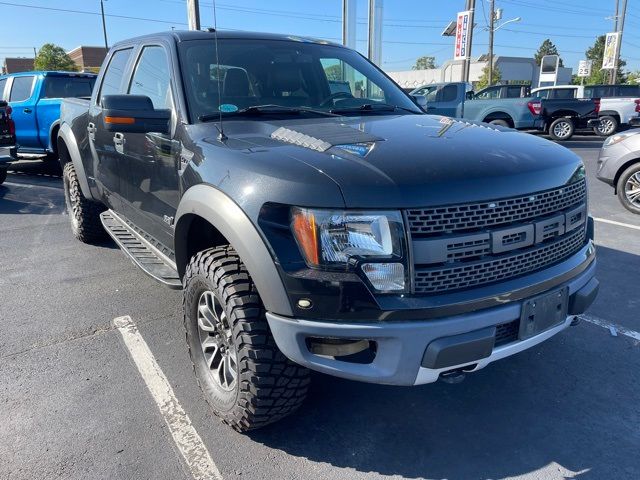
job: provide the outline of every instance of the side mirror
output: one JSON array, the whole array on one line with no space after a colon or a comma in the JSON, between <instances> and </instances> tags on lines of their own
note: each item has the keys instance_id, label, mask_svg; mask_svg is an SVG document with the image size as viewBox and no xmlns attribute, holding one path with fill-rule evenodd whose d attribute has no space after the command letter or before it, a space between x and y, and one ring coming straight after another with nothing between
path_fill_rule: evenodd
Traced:
<instances>
[{"instance_id":1,"label":"side mirror","mask_svg":"<svg viewBox=\"0 0 640 480\"><path fill-rule=\"evenodd\" d=\"M466 99L467 100L473 100L475 95L473 91L469 91L465 93Z\"/></svg>"},{"instance_id":2,"label":"side mirror","mask_svg":"<svg viewBox=\"0 0 640 480\"><path fill-rule=\"evenodd\" d=\"M165 134L170 134L169 124L171 116L171 111L167 109L158 110L154 109L152 101L149 97L141 95L106 95L101 98L101 103L103 110L103 118L104 128L108 131L112 132L133 133L146 133L155 132Z\"/></svg>"},{"instance_id":3,"label":"side mirror","mask_svg":"<svg viewBox=\"0 0 640 480\"><path fill-rule=\"evenodd\" d=\"M425 109L427 105L427 101L425 96L423 95L412 95L412 98L414 101L420 108Z\"/></svg>"}]
</instances>

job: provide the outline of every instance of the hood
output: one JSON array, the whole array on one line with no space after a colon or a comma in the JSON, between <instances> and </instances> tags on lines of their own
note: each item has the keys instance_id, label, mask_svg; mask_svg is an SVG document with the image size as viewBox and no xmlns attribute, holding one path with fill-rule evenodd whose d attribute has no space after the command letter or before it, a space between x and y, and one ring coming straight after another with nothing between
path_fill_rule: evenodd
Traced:
<instances>
[{"instance_id":1,"label":"hood","mask_svg":"<svg viewBox=\"0 0 640 480\"><path fill-rule=\"evenodd\" d=\"M334 180L341 189L347 208L402 208L440 205L505 198L554 188L567 183L582 165L580 158L567 149L549 141L509 129L443 117L423 115L372 115L368 116L263 121L256 119L226 121L224 125L228 147L234 149L261 148L303 163ZM204 141L218 143L215 137Z\"/></svg>"}]
</instances>

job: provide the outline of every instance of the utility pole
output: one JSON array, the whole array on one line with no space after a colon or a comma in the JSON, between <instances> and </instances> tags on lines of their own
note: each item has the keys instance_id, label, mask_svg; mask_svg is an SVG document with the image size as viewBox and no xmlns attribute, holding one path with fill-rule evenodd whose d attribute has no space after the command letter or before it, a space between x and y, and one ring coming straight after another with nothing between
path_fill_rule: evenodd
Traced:
<instances>
[{"instance_id":1,"label":"utility pole","mask_svg":"<svg viewBox=\"0 0 640 480\"><path fill-rule=\"evenodd\" d=\"M104 40L105 49L109 49L108 44L106 26L104 8L104 0L100 0L101 12L103 30Z\"/></svg>"},{"instance_id":2,"label":"utility pole","mask_svg":"<svg viewBox=\"0 0 640 480\"><path fill-rule=\"evenodd\" d=\"M620 57L620 51L622 46L622 42L627 6L627 0L622 0L622 11L620 20L618 22L618 16L616 12L616 23L619 27L619 31L618 42L615 60L614 67L612 74L612 79L611 84L616 84L618 66Z\"/></svg>"},{"instance_id":3,"label":"utility pole","mask_svg":"<svg viewBox=\"0 0 640 480\"><path fill-rule=\"evenodd\" d=\"M466 0L466 10L470 11L469 18L469 26L468 35L469 37L467 54L463 64L462 75L462 81L468 83L469 79L472 46L473 32L474 18L475 4L475 0Z\"/></svg>"},{"instance_id":4,"label":"utility pole","mask_svg":"<svg viewBox=\"0 0 640 480\"><path fill-rule=\"evenodd\" d=\"M200 21L199 4L199 0L187 0L188 20L189 30L200 30Z\"/></svg>"},{"instance_id":5,"label":"utility pole","mask_svg":"<svg viewBox=\"0 0 640 480\"><path fill-rule=\"evenodd\" d=\"M493 58L494 36L495 14L495 0L490 0L490 8L489 31L489 58L488 62L489 68L489 76L488 78L489 82L489 86L493 85Z\"/></svg>"}]
</instances>

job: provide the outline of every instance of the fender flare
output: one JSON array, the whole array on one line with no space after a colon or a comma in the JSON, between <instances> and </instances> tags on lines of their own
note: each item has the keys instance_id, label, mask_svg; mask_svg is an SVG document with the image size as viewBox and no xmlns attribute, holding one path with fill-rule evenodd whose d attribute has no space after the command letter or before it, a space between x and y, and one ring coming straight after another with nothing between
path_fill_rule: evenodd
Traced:
<instances>
[{"instance_id":1,"label":"fender flare","mask_svg":"<svg viewBox=\"0 0 640 480\"><path fill-rule=\"evenodd\" d=\"M83 195L88 199L92 199L91 191L88 182L82 160L78 146L73 132L68 124L62 123L58 132L58 139L61 139L64 143L69 154L70 159L74 166ZM62 169L65 165L61 165Z\"/></svg>"},{"instance_id":2,"label":"fender flare","mask_svg":"<svg viewBox=\"0 0 640 480\"><path fill-rule=\"evenodd\" d=\"M60 119L58 119L51 124L49 130L49 138L48 151L51 152L57 151L57 135L54 139L53 132L56 127L60 127L61 121L60 123Z\"/></svg>"},{"instance_id":3,"label":"fender flare","mask_svg":"<svg viewBox=\"0 0 640 480\"><path fill-rule=\"evenodd\" d=\"M287 316L293 315L290 302L272 256L263 237L245 213L234 201L221 191L209 185L201 184L189 188L182 197L176 214L175 227L175 257L180 279L184 276L185 267L189 260L187 256L188 233L190 224L195 215L204 219L219 231L235 249L245 265L257 288L267 311Z\"/></svg>"}]
</instances>

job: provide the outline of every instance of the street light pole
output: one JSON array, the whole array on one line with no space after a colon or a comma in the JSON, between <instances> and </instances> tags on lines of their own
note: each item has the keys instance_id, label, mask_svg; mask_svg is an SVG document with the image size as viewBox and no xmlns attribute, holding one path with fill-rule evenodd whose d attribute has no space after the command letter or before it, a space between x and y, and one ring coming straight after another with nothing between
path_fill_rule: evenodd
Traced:
<instances>
[{"instance_id":1,"label":"street light pole","mask_svg":"<svg viewBox=\"0 0 640 480\"><path fill-rule=\"evenodd\" d=\"M100 0L101 12L103 31L105 48L108 49L108 44L106 26L104 8L103 1L105 0Z\"/></svg>"},{"instance_id":2,"label":"street light pole","mask_svg":"<svg viewBox=\"0 0 640 480\"><path fill-rule=\"evenodd\" d=\"M617 73L620 56L620 51L622 46L622 42L627 6L627 0L622 0L622 11L620 21L616 20L620 28L619 33L617 48L613 71L612 76L612 80L611 84L615 84L617 79Z\"/></svg>"},{"instance_id":3,"label":"street light pole","mask_svg":"<svg viewBox=\"0 0 640 480\"><path fill-rule=\"evenodd\" d=\"M488 62L489 68L489 74L488 78L489 82L489 86L493 85L493 58L494 36L495 8L495 0L490 0L490 8L489 31L489 58Z\"/></svg>"}]
</instances>

